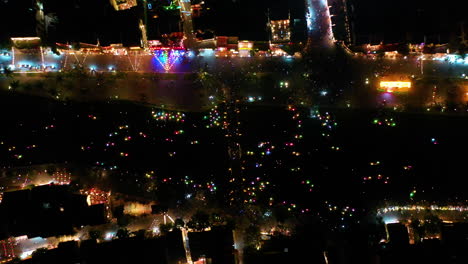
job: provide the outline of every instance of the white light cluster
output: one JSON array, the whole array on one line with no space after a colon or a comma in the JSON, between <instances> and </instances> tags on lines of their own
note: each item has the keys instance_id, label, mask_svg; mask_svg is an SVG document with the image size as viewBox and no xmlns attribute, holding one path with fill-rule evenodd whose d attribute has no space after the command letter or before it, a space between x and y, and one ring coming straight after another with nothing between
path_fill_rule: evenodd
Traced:
<instances>
[{"instance_id":1,"label":"white light cluster","mask_svg":"<svg viewBox=\"0 0 468 264\"><path fill-rule=\"evenodd\" d=\"M407 206L394 206L383 208L381 208L377 210L377 214L385 214L389 212L406 211L422 211L426 210L437 211L456 211L463 212L468 211L468 207L464 206L440 206L436 205L426 206L409 205Z\"/></svg>"}]
</instances>

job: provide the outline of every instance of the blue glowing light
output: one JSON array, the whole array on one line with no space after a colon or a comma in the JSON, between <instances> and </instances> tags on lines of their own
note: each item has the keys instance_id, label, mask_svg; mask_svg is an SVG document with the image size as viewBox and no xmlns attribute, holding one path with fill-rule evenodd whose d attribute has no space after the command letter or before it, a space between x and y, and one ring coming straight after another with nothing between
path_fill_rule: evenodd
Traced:
<instances>
[{"instance_id":1,"label":"blue glowing light","mask_svg":"<svg viewBox=\"0 0 468 264\"><path fill-rule=\"evenodd\" d=\"M309 31L312 31L314 27L313 26L315 23L316 17L313 9L310 3L307 9L306 17L307 27Z\"/></svg>"},{"instance_id":2,"label":"blue glowing light","mask_svg":"<svg viewBox=\"0 0 468 264\"><path fill-rule=\"evenodd\" d=\"M8 52L2 51L0 51L0 60L5 61L7 60L11 60L11 56Z\"/></svg>"},{"instance_id":3,"label":"blue glowing light","mask_svg":"<svg viewBox=\"0 0 468 264\"><path fill-rule=\"evenodd\" d=\"M116 234L116 232L107 232L104 239L107 240L112 240Z\"/></svg>"},{"instance_id":4,"label":"blue glowing light","mask_svg":"<svg viewBox=\"0 0 468 264\"><path fill-rule=\"evenodd\" d=\"M394 217L384 217L383 221L384 221L385 224L392 224L399 223L399 222L398 218Z\"/></svg>"},{"instance_id":5,"label":"blue glowing light","mask_svg":"<svg viewBox=\"0 0 468 264\"><path fill-rule=\"evenodd\" d=\"M215 56L215 51L212 49L200 49L200 51L199 55L205 57L205 56L207 57L211 57Z\"/></svg>"},{"instance_id":6,"label":"blue glowing light","mask_svg":"<svg viewBox=\"0 0 468 264\"><path fill-rule=\"evenodd\" d=\"M19 60L18 65L21 65L23 68L23 65L26 67L34 65L33 64L33 63L29 61L20 61Z\"/></svg>"}]
</instances>

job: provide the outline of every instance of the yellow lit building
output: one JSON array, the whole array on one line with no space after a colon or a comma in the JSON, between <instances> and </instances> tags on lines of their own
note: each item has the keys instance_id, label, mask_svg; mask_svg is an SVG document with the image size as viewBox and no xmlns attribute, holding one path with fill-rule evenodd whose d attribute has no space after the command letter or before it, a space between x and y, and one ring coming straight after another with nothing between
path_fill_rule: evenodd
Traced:
<instances>
[{"instance_id":1,"label":"yellow lit building","mask_svg":"<svg viewBox=\"0 0 468 264\"><path fill-rule=\"evenodd\" d=\"M253 42L247 41L239 41L238 45L239 55L241 57L249 57L251 56L251 52L253 48Z\"/></svg>"}]
</instances>

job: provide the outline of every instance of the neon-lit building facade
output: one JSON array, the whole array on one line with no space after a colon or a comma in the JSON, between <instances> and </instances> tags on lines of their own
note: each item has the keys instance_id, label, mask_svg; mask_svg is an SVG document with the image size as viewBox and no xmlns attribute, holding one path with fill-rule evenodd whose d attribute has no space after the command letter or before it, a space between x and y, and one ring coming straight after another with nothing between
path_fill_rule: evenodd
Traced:
<instances>
[{"instance_id":1,"label":"neon-lit building facade","mask_svg":"<svg viewBox=\"0 0 468 264\"><path fill-rule=\"evenodd\" d=\"M130 9L131 8L137 6L137 0L110 0L110 2L115 9L116 10L118 11Z\"/></svg>"},{"instance_id":2,"label":"neon-lit building facade","mask_svg":"<svg viewBox=\"0 0 468 264\"><path fill-rule=\"evenodd\" d=\"M354 27L351 19L352 11L349 4L347 0L328 0L329 8L332 19L333 33L335 40L345 42L343 43L349 44L353 43L353 35L352 31Z\"/></svg>"},{"instance_id":3,"label":"neon-lit building facade","mask_svg":"<svg viewBox=\"0 0 468 264\"><path fill-rule=\"evenodd\" d=\"M270 23L270 28L272 36L272 42L287 42L291 40L291 34L290 23L289 19L284 19L286 20L271 20Z\"/></svg>"},{"instance_id":4,"label":"neon-lit building facade","mask_svg":"<svg viewBox=\"0 0 468 264\"><path fill-rule=\"evenodd\" d=\"M1 240L0 243L0 260L9 260L14 258L15 256L16 258L15 250L16 242L15 238L7 238L9 239Z\"/></svg>"},{"instance_id":5,"label":"neon-lit building facade","mask_svg":"<svg viewBox=\"0 0 468 264\"><path fill-rule=\"evenodd\" d=\"M195 43L195 37L193 28L192 13L192 8L191 1L189 0L178 0L178 2L181 8L180 9L181 19L183 26L184 37L183 42L185 48L189 49L193 48L193 47Z\"/></svg>"},{"instance_id":6,"label":"neon-lit building facade","mask_svg":"<svg viewBox=\"0 0 468 264\"><path fill-rule=\"evenodd\" d=\"M242 57L249 57L251 56L251 52L253 48L253 42L247 41L240 41L238 44L239 56Z\"/></svg>"},{"instance_id":7,"label":"neon-lit building facade","mask_svg":"<svg viewBox=\"0 0 468 264\"><path fill-rule=\"evenodd\" d=\"M317 46L324 47L329 47L333 45L334 41L334 37L330 12L328 2L328 0L306 0L306 17L308 41L308 48Z\"/></svg>"},{"instance_id":8,"label":"neon-lit building facade","mask_svg":"<svg viewBox=\"0 0 468 264\"><path fill-rule=\"evenodd\" d=\"M72 177L71 173L63 172L54 172L52 176L53 178L53 183L57 185L69 185L71 182Z\"/></svg>"}]
</instances>

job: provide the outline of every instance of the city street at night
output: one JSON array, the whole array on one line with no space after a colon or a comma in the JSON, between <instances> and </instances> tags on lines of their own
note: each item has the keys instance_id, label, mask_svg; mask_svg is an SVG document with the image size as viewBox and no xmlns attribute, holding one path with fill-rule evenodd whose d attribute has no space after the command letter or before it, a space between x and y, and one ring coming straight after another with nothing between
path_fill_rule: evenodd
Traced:
<instances>
[{"instance_id":1,"label":"city street at night","mask_svg":"<svg viewBox=\"0 0 468 264\"><path fill-rule=\"evenodd\" d=\"M95 263L228 264L289 263L345 264L468 263L468 195L465 182L466 164L464 151L468 148L468 66L465 7L452 0L441 6L418 0L387 3L364 0L235 0L111 0L107 1L0 0L0 125L0 264L91 264Z\"/></svg>"}]
</instances>

